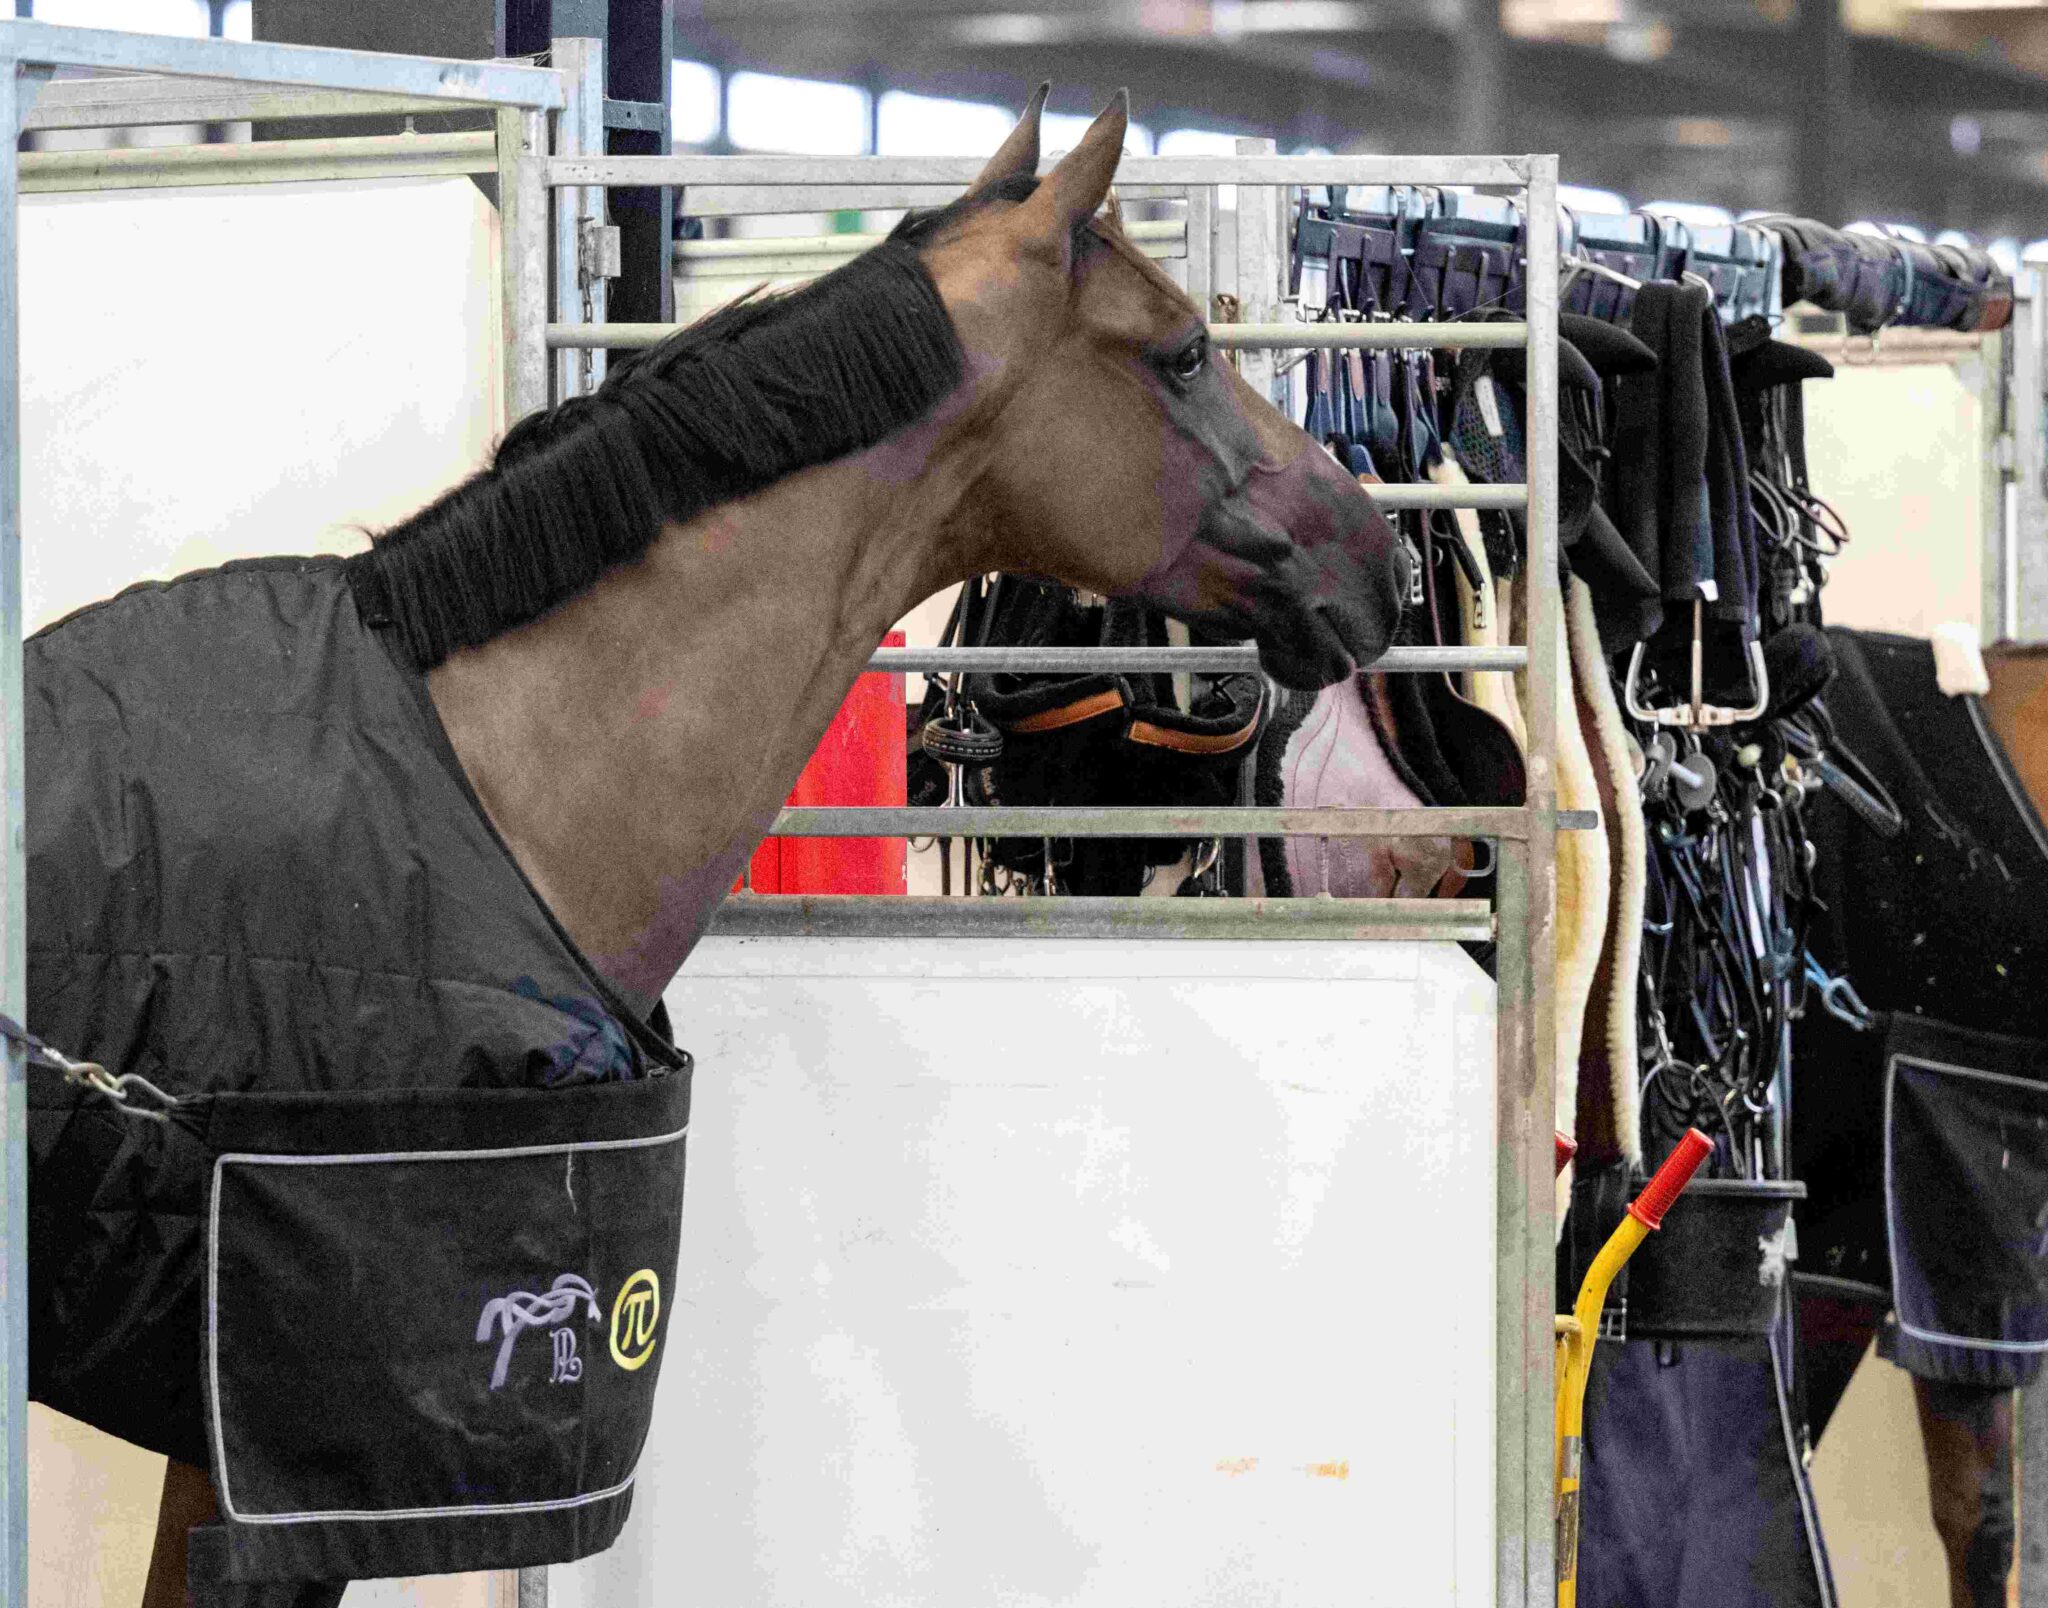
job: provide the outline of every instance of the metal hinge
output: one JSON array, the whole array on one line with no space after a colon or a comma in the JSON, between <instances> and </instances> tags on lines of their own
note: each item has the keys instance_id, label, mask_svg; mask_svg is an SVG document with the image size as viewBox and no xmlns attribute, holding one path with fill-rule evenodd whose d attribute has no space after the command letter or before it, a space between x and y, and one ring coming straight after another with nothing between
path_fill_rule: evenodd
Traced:
<instances>
[{"instance_id":1,"label":"metal hinge","mask_svg":"<svg viewBox=\"0 0 2048 1608\"><path fill-rule=\"evenodd\" d=\"M585 283L621 277L622 252L620 228L593 220L583 220L580 228L578 266L580 279Z\"/></svg>"}]
</instances>

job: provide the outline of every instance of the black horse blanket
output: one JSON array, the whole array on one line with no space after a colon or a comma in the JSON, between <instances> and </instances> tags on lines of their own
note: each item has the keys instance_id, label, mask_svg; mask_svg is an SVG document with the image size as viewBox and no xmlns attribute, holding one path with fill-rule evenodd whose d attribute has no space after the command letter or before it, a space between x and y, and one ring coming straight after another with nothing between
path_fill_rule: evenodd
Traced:
<instances>
[{"instance_id":1,"label":"black horse blanket","mask_svg":"<svg viewBox=\"0 0 2048 1608\"><path fill-rule=\"evenodd\" d=\"M1816 957L1851 980L1877 1019L1859 1032L1812 1003L1794 1029L1794 1162L1811 1195L1799 1219L1804 1269L1890 1288L1897 1320L1880 1334L1886 1352L1920 1378L2004 1389L2030 1383L2048 1349L2048 1024L2040 983L2048 962L2048 836L1974 699L1940 692L1928 642L1888 634L1829 630L1838 673L1824 700L1839 738L1894 800L1905 824L1893 837L1878 832L1830 792L1817 797L1809 814L1824 912L1812 937Z\"/></svg>"},{"instance_id":2,"label":"black horse blanket","mask_svg":"<svg viewBox=\"0 0 2048 1608\"><path fill-rule=\"evenodd\" d=\"M141 1120L47 1072L33 1075L29 1100L32 1395L137 1444L198 1464L235 1456L242 1509L261 1507L255 1469L276 1450L238 1445L235 1414L206 1418L209 1398L237 1401L250 1434L337 1391L324 1414L401 1435L376 1404L383 1345L441 1378L403 1377L393 1391L462 1440L461 1414L512 1403L595 1403L603 1322L615 1298L629 1307L618 1378L639 1392L656 1300L623 1289L644 1265L654 1283L673 1275L682 1147L635 1131L679 1139L687 1097L686 1058L607 990L526 881L469 789L416 671L362 620L340 559L257 560L129 590L40 632L26 645L30 1030L62 1052L147 1078L182 1099L167 1123ZM614 1154L643 1157L624 1199L581 1169ZM341 1486L278 1498L293 1512L376 1500ZM335 1380L307 1384L304 1356L358 1348ZM286 1574L382 1573L330 1553ZM448 1482L477 1481L475 1441L449 1452ZM545 1334L513 1353L520 1329L575 1328L551 1353ZM479 1159L522 1157L548 1184L480 1164ZM653 1082L670 1088L630 1121L621 1113ZM635 1223L639 1241L607 1252L605 1229ZM303 1444L345 1462L310 1424ZM432 1483L399 1503L440 1503ZM601 1461L585 1441L567 1463ZM586 1489L570 1469L563 1503Z\"/></svg>"}]
</instances>

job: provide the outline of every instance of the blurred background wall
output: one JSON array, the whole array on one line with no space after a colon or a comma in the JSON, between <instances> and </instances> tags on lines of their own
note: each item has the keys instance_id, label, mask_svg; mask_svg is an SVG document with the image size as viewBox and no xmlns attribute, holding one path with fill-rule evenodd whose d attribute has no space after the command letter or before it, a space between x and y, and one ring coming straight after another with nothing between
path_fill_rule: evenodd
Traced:
<instances>
[{"instance_id":1,"label":"blurred background wall","mask_svg":"<svg viewBox=\"0 0 2048 1608\"><path fill-rule=\"evenodd\" d=\"M1283 151L1556 150L1584 205L1667 203L1711 222L1752 210L1791 210L1839 225L1860 221L1972 232L2011 259L2048 233L2048 0L1278 0L675 0L673 138L685 150L971 155L993 147L1012 111L1041 77L1054 80L1052 140L1068 136L1121 85L1133 92L1135 150L1194 153L1240 133L1274 136ZM63 23L249 37L253 0L12 0L16 14ZM127 139L107 132L28 136L44 144ZM203 138L205 131L155 130L134 139Z\"/></svg>"}]
</instances>

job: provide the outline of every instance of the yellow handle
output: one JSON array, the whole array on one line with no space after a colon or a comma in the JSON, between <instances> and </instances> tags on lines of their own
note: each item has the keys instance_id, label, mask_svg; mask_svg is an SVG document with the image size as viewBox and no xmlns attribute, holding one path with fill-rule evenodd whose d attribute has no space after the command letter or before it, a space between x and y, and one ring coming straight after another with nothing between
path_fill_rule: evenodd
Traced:
<instances>
[{"instance_id":1,"label":"yellow handle","mask_svg":"<svg viewBox=\"0 0 2048 1608\"><path fill-rule=\"evenodd\" d=\"M1574 1307L1573 1322L1559 1340L1556 1409L1556 1566L1559 1608L1575 1608L1584 1402L1601 1313L1614 1278L1647 1236L1650 1228L1633 1216L1624 1216L1593 1262L1580 1287Z\"/></svg>"},{"instance_id":2,"label":"yellow handle","mask_svg":"<svg viewBox=\"0 0 2048 1608\"><path fill-rule=\"evenodd\" d=\"M1713 1146L1697 1129L1689 1129L1595 1257L1579 1288L1571 1320L1560 1325L1556 1381L1556 1570L1559 1608L1576 1608L1584 1402L1601 1313L1613 1280L1684 1189Z\"/></svg>"}]
</instances>

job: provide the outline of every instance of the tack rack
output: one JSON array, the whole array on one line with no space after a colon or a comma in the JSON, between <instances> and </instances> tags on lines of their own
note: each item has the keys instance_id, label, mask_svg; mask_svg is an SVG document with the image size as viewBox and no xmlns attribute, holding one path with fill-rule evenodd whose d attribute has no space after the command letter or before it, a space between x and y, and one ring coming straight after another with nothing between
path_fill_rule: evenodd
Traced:
<instances>
[{"instance_id":1,"label":"tack rack","mask_svg":"<svg viewBox=\"0 0 2048 1608\"><path fill-rule=\"evenodd\" d=\"M1557 517L1558 164L1555 155L1277 157L1268 142L1243 141L1235 156L1125 158L1118 193L1179 211L1140 244L1179 261L1182 281L1201 307L1233 306L1246 316L1210 325L1215 347L1237 353L1249 379L1270 383L1277 353L1308 347L1524 347L1528 365L1527 485L1388 487L1374 493L1384 508L1518 508L1526 513L1531 581L1526 644L1495 649L1396 649L1377 667L1396 674L1467 668L1524 673L1529 731L1526 803L1520 807L1384 809L785 809L776 835L1472 837L1493 842L1498 870L1493 903L1472 899L959 899L737 896L713 930L738 935L1306 938L1332 941L1493 939L1497 945L1494 1511L1498 1608L1536 1608L1554 1601L1552 1491L1554 955L1555 833L1596 823L1556 809L1555 734L1563 684ZM17 198L20 193L461 173L494 176L499 213L504 396L507 421L596 384L608 351L650 345L674 326L606 323L604 286L618 259L604 204L608 189L675 187L683 212L702 217L905 207L949 200L978 174L976 159L601 155L604 71L598 40L555 39L547 67L213 40L197 41L0 21L0 108L12 129L374 116L467 104L496 108L495 131L16 155L0 167L0 971L0 1011L22 1017L26 993ZM1287 197L1301 186L1481 186L1521 193L1527 223L1526 316L1520 323L1301 325L1284 300ZM0 1405L8 1452L0 1470L0 1585L10 1606L27 1602L25 1062L6 1045L0 1197L5 1204ZM870 667L884 670L1017 669L1245 669L1257 661L1249 649L879 650ZM761 249L722 241L678 243L681 270ZM520 1608L545 1608L546 1569L519 1571ZM781 255L822 265L836 247L813 243ZM58 66L127 75L49 81Z\"/></svg>"}]
</instances>

